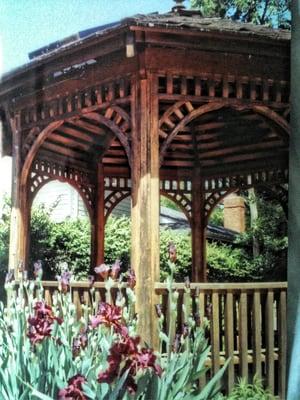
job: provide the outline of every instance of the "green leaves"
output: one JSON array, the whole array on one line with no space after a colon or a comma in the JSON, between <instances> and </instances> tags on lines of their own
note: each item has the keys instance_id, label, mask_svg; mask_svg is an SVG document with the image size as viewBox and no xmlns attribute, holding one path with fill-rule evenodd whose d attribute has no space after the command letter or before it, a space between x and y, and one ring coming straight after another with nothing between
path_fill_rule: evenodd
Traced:
<instances>
[{"instance_id":1,"label":"green leaves","mask_svg":"<svg viewBox=\"0 0 300 400\"><path fill-rule=\"evenodd\" d=\"M191 5L192 7L200 10L203 16L208 17L229 17L235 20L239 20L245 22L252 22L256 24L264 24L275 27L279 27L287 29L290 29L291 17L291 0L257 0L253 1L245 0L191 0Z\"/></svg>"},{"instance_id":2,"label":"green leaves","mask_svg":"<svg viewBox=\"0 0 300 400\"><path fill-rule=\"evenodd\" d=\"M264 389L261 380L254 376L252 384L246 382L246 380L242 378L238 380L229 396L228 395L227 400L275 400L275 397L269 391Z\"/></svg>"}]
</instances>

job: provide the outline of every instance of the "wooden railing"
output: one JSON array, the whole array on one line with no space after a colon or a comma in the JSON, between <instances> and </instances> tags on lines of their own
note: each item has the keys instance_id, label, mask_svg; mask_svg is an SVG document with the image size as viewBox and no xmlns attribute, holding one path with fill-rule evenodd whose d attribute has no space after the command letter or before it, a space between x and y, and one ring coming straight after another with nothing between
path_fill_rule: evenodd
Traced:
<instances>
[{"instance_id":1,"label":"wooden railing","mask_svg":"<svg viewBox=\"0 0 300 400\"><path fill-rule=\"evenodd\" d=\"M218 284L210 283L206 284L190 283L190 293L186 292L184 284L176 283L171 287L179 293L177 303L177 319L174 325L172 335L181 331L186 317L181 308L187 301L187 296L191 297L193 315L209 319L209 326L207 330L207 337L211 347L211 353L207 360L207 366L211 367L199 384L204 385L211 375L218 371L228 357L232 357L224 378L225 389L229 392L240 375L250 381L255 374L264 381L266 387L281 399L285 399L286 381L286 301L287 283L254 283ZM81 304L90 304L89 284L85 282L73 282L72 287L73 301L76 306L78 317L82 314ZM156 283L156 292L165 316L164 328L167 334L170 334L168 300L169 293L165 283ZM52 294L57 288L57 282L44 281L43 285L47 302L51 303ZM105 283L98 282L94 284L96 301L105 301L106 297ZM111 295L113 301L116 296L117 288L111 288Z\"/></svg>"}]
</instances>

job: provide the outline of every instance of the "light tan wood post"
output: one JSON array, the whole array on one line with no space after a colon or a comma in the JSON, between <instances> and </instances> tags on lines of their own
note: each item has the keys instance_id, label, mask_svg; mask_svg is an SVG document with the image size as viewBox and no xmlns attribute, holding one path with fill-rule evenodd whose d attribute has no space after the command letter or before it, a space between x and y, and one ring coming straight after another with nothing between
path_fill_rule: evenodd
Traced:
<instances>
[{"instance_id":1,"label":"light tan wood post","mask_svg":"<svg viewBox=\"0 0 300 400\"><path fill-rule=\"evenodd\" d=\"M136 307L139 317L138 330L143 340L155 348L158 344L157 319L155 312L155 305L158 300L155 294L154 285L159 279L159 152L158 119L157 81L155 76L149 75L133 82L132 99L132 156L131 165L132 187L132 240L131 263L136 273Z\"/></svg>"},{"instance_id":2,"label":"light tan wood post","mask_svg":"<svg viewBox=\"0 0 300 400\"><path fill-rule=\"evenodd\" d=\"M94 267L104 262L104 239L105 229L104 206L104 184L103 165L101 160L97 164L97 183L96 204L95 217L96 221L92 222L95 224L94 229L92 241L94 246L93 250L94 256Z\"/></svg>"},{"instance_id":3,"label":"light tan wood post","mask_svg":"<svg viewBox=\"0 0 300 400\"><path fill-rule=\"evenodd\" d=\"M27 194L21 186L20 183L20 179L22 167L21 156L21 136L20 115L15 113L14 117L9 117L11 129L12 129L12 188L11 199L12 203L10 233L9 256L9 269L14 271L15 277L18 278L19 268L20 262L26 263L28 247L26 241L28 238L28 226L26 226L26 218L28 221L28 214L24 215L25 208L27 199L23 197Z\"/></svg>"},{"instance_id":4,"label":"light tan wood post","mask_svg":"<svg viewBox=\"0 0 300 400\"><path fill-rule=\"evenodd\" d=\"M202 192L202 188L200 170L199 168L195 168L194 173L192 184L192 263L192 282L206 282L206 231L204 215L204 195Z\"/></svg>"}]
</instances>

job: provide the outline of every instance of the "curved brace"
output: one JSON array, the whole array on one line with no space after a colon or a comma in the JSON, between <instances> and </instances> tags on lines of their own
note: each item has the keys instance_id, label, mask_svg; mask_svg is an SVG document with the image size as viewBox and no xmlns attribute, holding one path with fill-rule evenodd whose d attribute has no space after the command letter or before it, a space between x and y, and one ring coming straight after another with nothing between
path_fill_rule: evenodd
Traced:
<instances>
[{"instance_id":1,"label":"curved brace","mask_svg":"<svg viewBox=\"0 0 300 400\"><path fill-rule=\"evenodd\" d=\"M205 201L204 206L205 222L205 226L207 226L209 218L212 212L218 203L221 201L230 194L235 192L239 190L237 188L233 188L225 191L214 192L209 195Z\"/></svg>"},{"instance_id":2,"label":"curved brace","mask_svg":"<svg viewBox=\"0 0 300 400\"><path fill-rule=\"evenodd\" d=\"M216 102L214 103L208 103L197 108L198 109L193 109L184 117L180 120L180 121L166 138L163 143L160 150L160 163L162 164L166 151L168 147L174 138L181 129L195 118L207 113L218 110L224 107L226 103L222 102Z\"/></svg>"},{"instance_id":3,"label":"curved brace","mask_svg":"<svg viewBox=\"0 0 300 400\"><path fill-rule=\"evenodd\" d=\"M40 181L37 176L36 180L38 180L38 185L35 185L35 189L34 192L30 191L30 195L29 208L30 209L35 198L37 194L41 189L44 186L48 183L56 180L65 183L67 183L73 187L79 194L84 203L87 210L88 210L90 221L92 221L94 214L93 208L91 203L91 199L87 195L87 193L90 193L88 189L85 185L77 184L73 183L75 182L70 181L66 178L60 177L56 177L44 176L39 178L43 179Z\"/></svg>"},{"instance_id":4,"label":"curved brace","mask_svg":"<svg viewBox=\"0 0 300 400\"><path fill-rule=\"evenodd\" d=\"M167 192L163 190L160 190L160 195L164 196L174 202L180 209L183 212L187 219L190 225L191 225L191 217L192 219L191 210L191 201L185 196L181 194L171 192ZM180 198L180 200L178 200L178 195Z\"/></svg>"},{"instance_id":5,"label":"curved brace","mask_svg":"<svg viewBox=\"0 0 300 400\"><path fill-rule=\"evenodd\" d=\"M105 199L105 223L106 223L108 218L112 212L115 207L123 200L131 195L131 192L125 191L114 191L108 195Z\"/></svg>"},{"instance_id":6,"label":"curved brace","mask_svg":"<svg viewBox=\"0 0 300 400\"><path fill-rule=\"evenodd\" d=\"M131 121L129 116L124 110L117 106L112 106L107 108L104 115L99 114L95 112L84 113L85 118L89 119L90 118L104 125L112 131L117 137L124 148L128 159L129 164L131 167L131 151L129 142L127 137L125 133L130 127ZM75 119L80 119L80 115L79 117Z\"/></svg>"},{"instance_id":7,"label":"curved brace","mask_svg":"<svg viewBox=\"0 0 300 400\"><path fill-rule=\"evenodd\" d=\"M160 136L164 138L160 151L160 163L162 164L166 152L168 147L174 138L182 128L195 118L207 113L218 110L225 107L230 107L239 110L250 110L267 118L272 121L287 133L288 137L290 134L290 126L286 120L268 107L260 105L237 105L231 104L227 101L222 101L203 104L195 110L190 102L177 102L166 111L161 118L159 124ZM173 129L168 135L162 128L163 123L167 125ZM168 118L174 113L178 122L175 124ZM186 116L180 109L184 106L189 112Z\"/></svg>"},{"instance_id":8,"label":"curved brace","mask_svg":"<svg viewBox=\"0 0 300 400\"><path fill-rule=\"evenodd\" d=\"M130 127L130 118L126 112L117 106L113 106L107 108L104 116L94 112L86 113L82 112L82 116L88 117L91 116L99 122L106 126L117 136L124 148L128 159L129 165L131 165L131 155L130 144L124 132ZM69 119L56 121L49 124L48 126L38 133L26 156L23 166L21 176L21 186L26 186L30 169L33 161L40 147L50 135L55 130L67 121L74 120L74 117ZM32 132L37 132L37 128L33 128Z\"/></svg>"},{"instance_id":9,"label":"curved brace","mask_svg":"<svg viewBox=\"0 0 300 400\"><path fill-rule=\"evenodd\" d=\"M37 138L41 131L39 127L33 127L28 134L25 139L22 148L22 154L24 158L28 153L29 152L31 147L35 140Z\"/></svg>"},{"instance_id":10,"label":"curved brace","mask_svg":"<svg viewBox=\"0 0 300 400\"><path fill-rule=\"evenodd\" d=\"M286 120L274 111L269 108L265 106L256 105L252 107L253 111L271 120L277 124L279 126L286 132L289 137L290 135L290 126Z\"/></svg>"},{"instance_id":11,"label":"curved brace","mask_svg":"<svg viewBox=\"0 0 300 400\"><path fill-rule=\"evenodd\" d=\"M26 156L22 169L21 178L20 182L21 186L25 187L28 179L28 175L29 175L32 163L40 147L52 132L54 130L61 126L65 121L63 120L61 121L56 121L50 124L43 130L40 133L33 144Z\"/></svg>"}]
</instances>

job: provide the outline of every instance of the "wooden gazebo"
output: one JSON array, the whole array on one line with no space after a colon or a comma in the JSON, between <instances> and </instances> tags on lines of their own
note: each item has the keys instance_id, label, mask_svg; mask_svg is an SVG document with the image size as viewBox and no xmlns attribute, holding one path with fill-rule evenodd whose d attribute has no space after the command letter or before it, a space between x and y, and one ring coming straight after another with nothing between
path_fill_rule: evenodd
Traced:
<instances>
[{"instance_id":1,"label":"wooden gazebo","mask_svg":"<svg viewBox=\"0 0 300 400\"><path fill-rule=\"evenodd\" d=\"M266 187L284 202L287 197L289 127L289 33L264 27L213 18L203 18L195 11L189 11L179 6L166 14L139 15L105 26L79 33L70 38L33 52L29 63L3 76L0 86L0 113L4 128L3 151L13 157L13 172L12 217L9 266L17 276L20 260L28 267L30 211L34 196L45 183L57 179L75 187L81 195L89 212L92 228L92 267L104 261L104 222L118 202L130 195L132 200L132 263L137 275L137 304L139 310L149 309L140 315L140 325L146 340L151 341L155 335L154 325L155 283L159 281L159 198L161 193L177 202L192 226L193 282L205 282L205 229L209 215L217 203L230 192L257 186Z\"/></svg>"}]
</instances>

